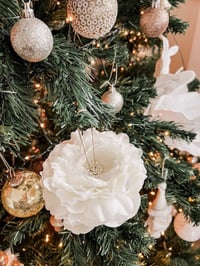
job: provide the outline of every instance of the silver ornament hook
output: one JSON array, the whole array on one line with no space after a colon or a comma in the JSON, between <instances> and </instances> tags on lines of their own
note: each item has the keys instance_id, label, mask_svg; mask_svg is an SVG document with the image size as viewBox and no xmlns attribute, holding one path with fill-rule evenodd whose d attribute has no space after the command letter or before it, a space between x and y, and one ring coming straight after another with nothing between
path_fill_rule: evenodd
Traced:
<instances>
[{"instance_id":1,"label":"silver ornament hook","mask_svg":"<svg viewBox=\"0 0 200 266\"><path fill-rule=\"evenodd\" d=\"M22 1L24 5L24 9L22 11L22 17L25 18L31 18L35 17L34 14L33 5L31 0L27 1L29 2Z\"/></svg>"},{"instance_id":2,"label":"silver ornament hook","mask_svg":"<svg viewBox=\"0 0 200 266\"><path fill-rule=\"evenodd\" d=\"M160 8L160 0L152 0L152 8Z\"/></svg>"}]
</instances>

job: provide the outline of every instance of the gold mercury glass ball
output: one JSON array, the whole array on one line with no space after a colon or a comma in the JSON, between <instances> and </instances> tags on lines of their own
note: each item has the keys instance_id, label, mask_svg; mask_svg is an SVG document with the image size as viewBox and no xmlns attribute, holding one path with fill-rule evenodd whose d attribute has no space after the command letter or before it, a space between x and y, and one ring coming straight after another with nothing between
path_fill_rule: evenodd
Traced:
<instances>
[{"instance_id":1,"label":"gold mercury glass ball","mask_svg":"<svg viewBox=\"0 0 200 266\"><path fill-rule=\"evenodd\" d=\"M158 37L165 32L169 24L169 15L167 10L160 8L149 8L145 10L144 10L142 15L141 13L140 24L140 30L148 37L153 38Z\"/></svg>"},{"instance_id":2,"label":"gold mercury glass ball","mask_svg":"<svg viewBox=\"0 0 200 266\"><path fill-rule=\"evenodd\" d=\"M30 62L38 62L43 60L47 58L51 52L53 48L53 37L51 32L48 26L44 22L34 17L32 18L22 18L14 24L11 29L10 36L11 43L14 50L21 58Z\"/></svg>"},{"instance_id":3,"label":"gold mercury glass ball","mask_svg":"<svg viewBox=\"0 0 200 266\"><path fill-rule=\"evenodd\" d=\"M21 176L21 182L14 186L14 182L10 183L8 179L2 189L1 198L2 196L2 203L5 210L12 215L16 217L23 218L30 217L37 214L44 206L44 202L43 197L42 188L40 184L40 176L34 172L25 170L20 172L16 174Z\"/></svg>"},{"instance_id":4,"label":"gold mercury glass ball","mask_svg":"<svg viewBox=\"0 0 200 266\"><path fill-rule=\"evenodd\" d=\"M118 11L118 4L117 0L83 0L79 1L75 0L69 0L67 4L67 19L70 21L74 31L82 36L87 38L96 39L103 36L108 33L115 24Z\"/></svg>"}]
</instances>

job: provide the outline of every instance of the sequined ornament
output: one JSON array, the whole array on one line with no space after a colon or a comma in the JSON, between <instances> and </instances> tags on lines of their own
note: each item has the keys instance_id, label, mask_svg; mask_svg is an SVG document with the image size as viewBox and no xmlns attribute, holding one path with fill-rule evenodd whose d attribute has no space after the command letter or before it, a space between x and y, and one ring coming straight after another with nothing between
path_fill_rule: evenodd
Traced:
<instances>
[{"instance_id":1,"label":"sequined ornament","mask_svg":"<svg viewBox=\"0 0 200 266\"><path fill-rule=\"evenodd\" d=\"M51 32L48 26L44 22L39 19L34 17L33 10L29 7L30 2L25 3L25 8L23 11L23 18L16 22L11 29L10 34L10 38L12 46L14 50L21 58L30 62L38 62L43 60L47 58L51 52L53 48L53 37Z\"/></svg>"},{"instance_id":2,"label":"sequined ornament","mask_svg":"<svg viewBox=\"0 0 200 266\"><path fill-rule=\"evenodd\" d=\"M83 0L79 1L75 0L69 0L67 4L67 18L71 23L73 30L82 36L87 38L96 39L103 36L109 32L115 24L118 11L118 5L117 0Z\"/></svg>"},{"instance_id":3,"label":"sequined ornament","mask_svg":"<svg viewBox=\"0 0 200 266\"><path fill-rule=\"evenodd\" d=\"M122 109L124 101L123 102L123 98L122 95L118 92L117 92L115 87L111 86L108 91L105 92L102 96L102 101L109 104L110 105L114 108L114 112L117 113Z\"/></svg>"},{"instance_id":4,"label":"sequined ornament","mask_svg":"<svg viewBox=\"0 0 200 266\"><path fill-rule=\"evenodd\" d=\"M19 178L18 176L16 184L12 179L12 184L8 179L2 189L1 198L2 196L2 203L5 210L12 215L16 217L24 218L32 216L36 214L43 208L44 204L42 193L42 189L40 183L40 176L34 172L25 170L23 171L19 171L15 174L21 177L21 182L19 182Z\"/></svg>"},{"instance_id":5,"label":"sequined ornament","mask_svg":"<svg viewBox=\"0 0 200 266\"><path fill-rule=\"evenodd\" d=\"M168 12L165 8L155 7L151 7L149 8L148 8L141 13L140 22L140 30L148 37L155 38L153 37L158 37L165 32L169 24L169 16Z\"/></svg>"},{"instance_id":6,"label":"sequined ornament","mask_svg":"<svg viewBox=\"0 0 200 266\"><path fill-rule=\"evenodd\" d=\"M186 241L191 242L195 241L200 240L200 226L196 226L195 224L188 220L187 221L183 214L184 213L178 213L175 218L174 221L174 229L177 235L181 238Z\"/></svg>"}]
</instances>

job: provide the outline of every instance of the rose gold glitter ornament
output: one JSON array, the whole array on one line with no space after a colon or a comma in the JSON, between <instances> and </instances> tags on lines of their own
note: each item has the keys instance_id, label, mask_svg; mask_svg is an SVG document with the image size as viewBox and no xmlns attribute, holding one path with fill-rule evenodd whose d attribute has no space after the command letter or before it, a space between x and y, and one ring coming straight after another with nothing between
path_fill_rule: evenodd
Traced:
<instances>
[{"instance_id":1,"label":"rose gold glitter ornament","mask_svg":"<svg viewBox=\"0 0 200 266\"><path fill-rule=\"evenodd\" d=\"M51 52L53 48L53 37L51 31L45 23L39 19L34 17L33 11L30 7L30 2L25 3L25 8L23 12L24 17L15 23L11 29L10 36L11 43L14 50L21 58L30 62L38 62L43 60L48 57Z\"/></svg>"},{"instance_id":2,"label":"rose gold glitter ornament","mask_svg":"<svg viewBox=\"0 0 200 266\"><path fill-rule=\"evenodd\" d=\"M7 255L5 251L0 250L0 266L7 266L9 261L8 255Z\"/></svg>"},{"instance_id":3,"label":"rose gold glitter ornament","mask_svg":"<svg viewBox=\"0 0 200 266\"><path fill-rule=\"evenodd\" d=\"M140 30L148 37L155 38L153 37L158 37L165 32L169 24L169 15L166 9L156 6L152 5L153 6L145 10L141 13L140 24Z\"/></svg>"},{"instance_id":4,"label":"rose gold glitter ornament","mask_svg":"<svg viewBox=\"0 0 200 266\"><path fill-rule=\"evenodd\" d=\"M34 172L25 170L17 173L19 174L17 175L21 175L21 182L17 185L12 183L8 180L4 185L1 193L2 203L5 210L13 216L23 218L32 216L36 214L43 208L44 204L43 198L42 195L42 189L40 185L40 176Z\"/></svg>"},{"instance_id":5,"label":"rose gold glitter ornament","mask_svg":"<svg viewBox=\"0 0 200 266\"><path fill-rule=\"evenodd\" d=\"M67 20L70 21L74 31L86 38L96 39L103 36L111 30L115 23L118 11L118 5L117 0L83 0L79 1L75 0L69 0L67 6Z\"/></svg>"},{"instance_id":6,"label":"rose gold glitter ornament","mask_svg":"<svg viewBox=\"0 0 200 266\"><path fill-rule=\"evenodd\" d=\"M15 258L10 265L13 266L24 266L24 264L22 264L19 260Z\"/></svg>"}]
</instances>

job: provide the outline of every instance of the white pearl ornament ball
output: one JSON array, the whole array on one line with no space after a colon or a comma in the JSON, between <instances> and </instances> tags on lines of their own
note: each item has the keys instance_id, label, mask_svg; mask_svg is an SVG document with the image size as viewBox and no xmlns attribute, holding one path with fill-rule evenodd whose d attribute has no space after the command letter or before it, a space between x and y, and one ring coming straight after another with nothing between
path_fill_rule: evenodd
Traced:
<instances>
[{"instance_id":1,"label":"white pearl ornament ball","mask_svg":"<svg viewBox=\"0 0 200 266\"><path fill-rule=\"evenodd\" d=\"M11 43L14 50L21 58L27 61L32 62L38 62L43 60L47 58L51 52L53 48L53 37L51 32L47 25L42 21L37 18L34 17L30 18L22 18L14 24L11 29L10 36Z\"/></svg>"},{"instance_id":2,"label":"white pearl ornament ball","mask_svg":"<svg viewBox=\"0 0 200 266\"><path fill-rule=\"evenodd\" d=\"M121 112L119 111L122 109L124 101L122 96L119 92L118 93L114 87L110 87L108 91L105 92L102 96L102 101L112 106L114 110L115 113Z\"/></svg>"},{"instance_id":3,"label":"white pearl ornament ball","mask_svg":"<svg viewBox=\"0 0 200 266\"><path fill-rule=\"evenodd\" d=\"M102 37L106 34L111 30L115 23L118 11L118 4L117 0L83 0L79 1L75 0L68 0L67 7L67 18L70 22L75 32L86 38L96 39Z\"/></svg>"}]
</instances>

